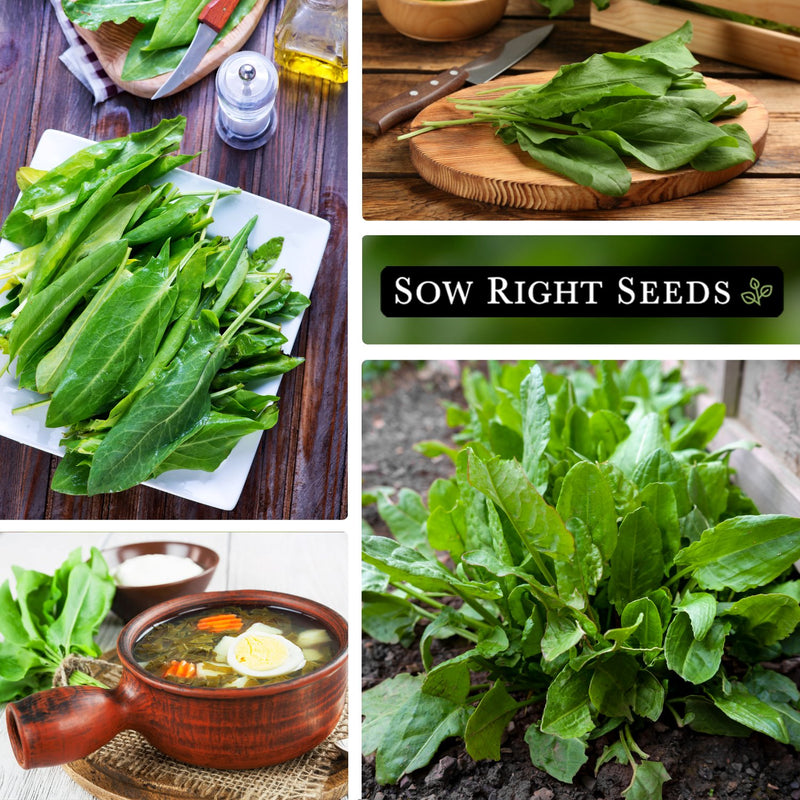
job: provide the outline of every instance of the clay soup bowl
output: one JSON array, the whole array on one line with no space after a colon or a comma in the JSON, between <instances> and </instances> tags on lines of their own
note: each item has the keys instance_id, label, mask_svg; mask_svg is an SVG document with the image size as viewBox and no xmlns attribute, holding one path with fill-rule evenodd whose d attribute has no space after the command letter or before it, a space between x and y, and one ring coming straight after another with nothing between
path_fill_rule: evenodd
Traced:
<instances>
[{"instance_id":1,"label":"clay soup bowl","mask_svg":"<svg viewBox=\"0 0 800 800\"><path fill-rule=\"evenodd\" d=\"M57 765L85 757L127 728L139 731L159 750L179 761L198 766L229 769L247 769L279 763L303 754L324 740L334 728L343 710L346 689L347 623L338 613L314 601L286 594L254 590L217 592L186 596L157 605L134 618L121 632L116 649L124 670L119 686L112 690L82 686L57 688L37 693L7 706L8 734L15 757L23 768ZM178 615L228 605L274 607L302 613L328 630L340 646L332 661L309 674L270 685L237 689L198 688L172 684L145 671L132 657L133 644L154 625Z\"/></svg>"}]
</instances>

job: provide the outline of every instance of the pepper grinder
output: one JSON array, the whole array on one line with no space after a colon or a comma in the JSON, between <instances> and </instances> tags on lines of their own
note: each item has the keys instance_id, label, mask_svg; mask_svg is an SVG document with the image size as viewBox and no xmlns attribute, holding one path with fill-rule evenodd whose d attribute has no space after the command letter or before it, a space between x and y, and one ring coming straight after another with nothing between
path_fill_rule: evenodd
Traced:
<instances>
[{"instance_id":1,"label":"pepper grinder","mask_svg":"<svg viewBox=\"0 0 800 800\"><path fill-rule=\"evenodd\" d=\"M260 53L252 51L241 51L228 57L217 70L216 87L218 106L216 118L216 130L221 139L234 148L248 150L263 146L274 135L277 123L274 105L278 87L278 74L272 62Z\"/></svg>"}]
</instances>

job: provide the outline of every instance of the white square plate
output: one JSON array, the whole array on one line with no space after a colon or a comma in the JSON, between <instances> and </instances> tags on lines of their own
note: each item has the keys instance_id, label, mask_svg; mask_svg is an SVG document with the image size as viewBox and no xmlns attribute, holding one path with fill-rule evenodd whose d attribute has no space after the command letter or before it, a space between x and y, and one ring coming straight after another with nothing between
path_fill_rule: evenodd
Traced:
<instances>
[{"instance_id":1,"label":"white square plate","mask_svg":"<svg viewBox=\"0 0 800 800\"><path fill-rule=\"evenodd\" d=\"M257 214L258 220L248 240L251 250L275 236L283 236L285 241L277 266L285 268L291 275L294 289L310 296L330 231L330 222L247 192L219 199L214 209L214 222L209 228L210 234L233 236L246 220ZM190 470L171 470L144 484L174 495L225 510L233 509L239 499L261 437L260 431L244 437L214 473ZM59 444L64 429L45 428L46 406L13 415L13 409L41 399L40 395L19 388L11 370L0 376L0 435L29 446L61 456L65 451ZM51 169L92 141L57 130L47 130L41 137L30 165L40 169ZM182 170L174 170L163 178L185 192L211 191L232 187ZM291 351L302 320L302 314L281 327L288 340L284 348L287 353ZM281 375L254 387L261 393L278 395ZM0 257L19 249L8 241L0 240Z\"/></svg>"}]
</instances>

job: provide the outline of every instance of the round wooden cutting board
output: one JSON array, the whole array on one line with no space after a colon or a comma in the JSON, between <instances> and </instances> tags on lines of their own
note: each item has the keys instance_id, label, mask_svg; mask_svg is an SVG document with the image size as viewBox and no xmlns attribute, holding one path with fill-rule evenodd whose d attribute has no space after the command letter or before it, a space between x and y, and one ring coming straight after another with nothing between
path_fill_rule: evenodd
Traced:
<instances>
[{"instance_id":1,"label":"round wooden cutting board","mask_svg":"<svg viewBox=\"0 0 800 800\"><path fill-rule=\"evenodd\" d=\"M624 197L609 197L575 183L540 165L518 147L503 144L490 125L474 124L437 130L410 139L412 162L422 178L444 191L470 199L505 206L544 211L566 211L626 207L656 203L700 192L728 181L748 169L752 161L714 172L701 172L688 167L665 173L657 173L626 161L632 175L632 186ZM768 111L757 98L740 87L706 77L707 87L723 96L735 94L738 100L747 100L748 108L744 114L730 120L740 123L750 135L757 158L763 152L768 126ZM541 72L525 75L505 76L486 84L469 87L449 96L461 100L472 99L489 87L517 86L527 83L545 83L555 72ZM423 126L427 121L464 118L468 114L456 110L450 99L444 98L427 107L413 120L412 129Z\"/></svg>"},{"instance_id":2,"label":"round wooden cutting board","mask_svg":"<svg viewBox=\"0 0 800 800\"><path fill-rule=\"evenodd\" d=\"M130 45L143 26L134 19L130 19L120 25L110 22L103 23L95 32L76 25L76 30L92 49L109 78L119 87L139 97L150 98L166 81L173 72L168 72L145 80L125 81L121 76ZM258 0L252 10L224 37L209 49L194 72L169 95L179 92L198 81L217 68L228 55L241 49L256 27L264 12L269 0Z\"/></svg>"}]
</instances>

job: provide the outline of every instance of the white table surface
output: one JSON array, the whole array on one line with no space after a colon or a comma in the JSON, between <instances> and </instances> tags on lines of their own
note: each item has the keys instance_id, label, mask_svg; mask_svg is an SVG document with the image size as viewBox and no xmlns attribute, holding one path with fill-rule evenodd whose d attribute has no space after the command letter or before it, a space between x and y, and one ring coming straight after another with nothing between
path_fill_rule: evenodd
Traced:
<instances>
[{"instance_id":1,"label":"white table surface","mask_svg":"<svg viewBox=\"0 0 800 800\"><path fill-rule=\"evenodd\" d=\"M345 534L337 533L208 533L174 534L163 531L152 533L0 533L0 583L11 577L13 588L12 564L52 574L74 547L83 546L87 555L89 546L108 547L134 541L163 540L195 542L212 548L220 554L220 563L207 590L240 589L260 589L286 592L303 596L325 604L347 617L347 551ZM25 770L19 767L11 751L4 716L0 729L0 800L92 800L92 795L74 783L60 767ZM104 649L113 646L122 624L113 614L101 626L98 641Z\"/></svg>"}]
</instances>

